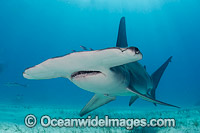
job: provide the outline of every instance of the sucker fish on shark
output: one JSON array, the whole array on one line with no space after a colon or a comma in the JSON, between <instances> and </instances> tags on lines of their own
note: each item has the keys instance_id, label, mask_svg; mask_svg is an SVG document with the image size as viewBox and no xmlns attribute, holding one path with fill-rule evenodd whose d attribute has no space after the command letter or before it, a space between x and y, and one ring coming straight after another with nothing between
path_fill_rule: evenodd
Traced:
<instances>
[{"instance_id":1,"label":"sucker fish on shark","mask_svg":"<svg viewBox=\"0 0 200 133\"><path fill-rule=\"evenodd\" d=\"M142 59L142 54L137 47L128 47L126 33L125 19L123 16L120 21L117 40L116 47L112 47L104 49L98 50L89 51L75 52L62 56L49 59L37 65L32 67L25 70L23 74L24 78L37 80L42 79L49 79L61 77L66 78L82 89L95 93L92 98L80 112L80 117L98 108L99 107L116 99L116 96L131 96L129 106L139 98L149 101L155 104L165 105L179 108L179 107L169 104L160 101L155 99L155 92L161 77L166 68L171 61L171 57L159 68L150 76L147 72L145 67L141 65L138 61Z\"/></svg>"}]
</instances>

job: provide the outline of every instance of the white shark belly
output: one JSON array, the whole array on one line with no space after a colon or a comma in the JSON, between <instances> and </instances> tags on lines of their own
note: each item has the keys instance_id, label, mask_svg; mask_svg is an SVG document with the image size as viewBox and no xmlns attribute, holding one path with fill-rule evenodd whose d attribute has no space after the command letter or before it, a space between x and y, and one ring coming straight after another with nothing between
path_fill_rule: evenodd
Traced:
<instances>
[{"instance_id":1,"label":"white shark belly","mask_svg":"<svg viewBox=\"0 0 200 133\"><path fill-rule=\"evenodd\" d=\"M99 73L95 75L87 76L86 78L84 77L79 77L71 79L70 79L74 84L83 89L92 92L102 94L106 94L115 95L123 93L127 92L126 91L126 89L128 85L128 83L126 83L124 79L120 80L118 78L114 78L112 77L116 77L115 73L114 73L109 70L109 71L105 72L107 73L106 75L103 73Z\"/></svg>"}]
</instances>

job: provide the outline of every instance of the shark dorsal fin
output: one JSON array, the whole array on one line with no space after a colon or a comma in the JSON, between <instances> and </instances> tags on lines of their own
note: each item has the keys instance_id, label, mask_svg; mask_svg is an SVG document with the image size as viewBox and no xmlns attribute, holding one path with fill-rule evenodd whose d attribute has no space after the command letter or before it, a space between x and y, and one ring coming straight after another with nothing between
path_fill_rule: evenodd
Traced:
<instances>
[{"instance_id":1,"label":"shark dorsal fin","mask_svg":"<svg viewBox=\"0 0 200 133\"><path fill-rule=\"evenodd\" d=\"M125 48L123 47L128 47L127 40L126 32L125 17L122 17L120 21L119 27L117 40L116 47L120 47Z\"/></svg>"}]
</instances>

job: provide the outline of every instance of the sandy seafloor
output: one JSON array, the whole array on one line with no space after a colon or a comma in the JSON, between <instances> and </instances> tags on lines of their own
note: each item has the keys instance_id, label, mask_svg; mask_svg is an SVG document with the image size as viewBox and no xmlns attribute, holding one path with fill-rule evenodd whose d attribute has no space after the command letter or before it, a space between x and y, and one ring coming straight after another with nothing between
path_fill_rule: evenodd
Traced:
<instances>
[{"instance_id":1,"label":"sandy seafloor","mask_svg":"<svg viewBox=\"0 0 200 133\"><path fill-rule=\"evenodd\" d=\"M78 128L75 127L71 128L62 127L62 128L58 127L54 128L54 127L43 128L39 123L35 127L31 128L26 127L24 123L24 119L27 114L34 114L38 118L44 115L48 115L52 117L59 118L82 118L78 115L81 109L76 109L69 107L58 106L54 106L30 105L32 106L22 105L0 104L0 133L27 132L36 132L40 133L51 132L55 133L58 132L62 133L65 132L70 133L83 132L87 132L100 133L104 132L108 133L113 132L122 132L153 133L157 132L160 133L170 132L191 133L196 133L200 132L200 107L187 108L176 110L154 110L134 111L131 109L116 108L110 109L103 109L105 110L100 109L89 114L92 118L98 114L99 117L103 117L107 115L111 118L146 118L148 121L152 118L176 118L176 128L170 127L166 127L158 128L160 127L133 128L132 130L128 130L125 128L102 127ZM88 116L86 114L85 118Z\"/></svg>"}]
</instances>

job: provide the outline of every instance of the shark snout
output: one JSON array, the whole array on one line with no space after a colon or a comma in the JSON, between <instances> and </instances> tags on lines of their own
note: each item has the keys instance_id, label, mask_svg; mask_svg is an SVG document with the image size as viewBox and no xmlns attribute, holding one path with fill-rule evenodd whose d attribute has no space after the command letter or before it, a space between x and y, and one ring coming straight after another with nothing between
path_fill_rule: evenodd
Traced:
<instances>
[{"instance_id":1,"label":"shark snout","mask_svg":"<svg viewBox=\"0 0 200 133\"><path fill-rule=\"evenodd\" d=\"M28 79L32 79L32 78L28 73L27 75L24 71L23 76L24 78Z\"/></svg>"},{"instance_id":2,"label":"shark snout","mask_svg":"<svg viewBox=\"0 0 200 133\"><path fill-rule=\"evenodd\" d=\"M23 73L23 77L27 79L33 79L33 76L32 78L31 73L30 75L28 69L26 69Z\"/></svg>"}]
</instances>

